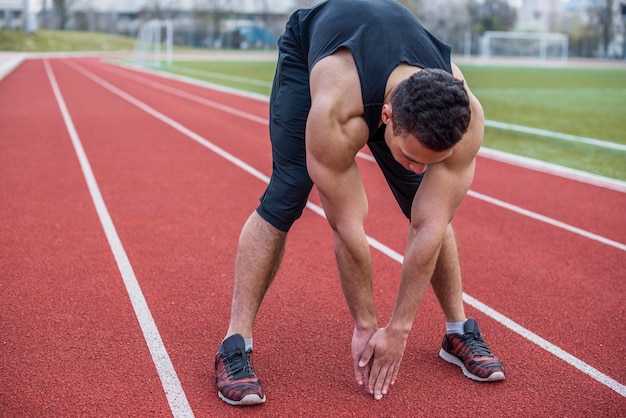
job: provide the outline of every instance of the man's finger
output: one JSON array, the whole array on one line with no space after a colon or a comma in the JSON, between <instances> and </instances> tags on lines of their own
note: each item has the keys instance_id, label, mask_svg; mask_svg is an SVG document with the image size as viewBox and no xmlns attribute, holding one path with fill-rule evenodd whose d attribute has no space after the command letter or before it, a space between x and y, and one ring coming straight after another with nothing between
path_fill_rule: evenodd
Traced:
<instances>
[{"instance_id":1,"label":"man's finger","mask_svg":"<svg viewBox=\"0 0 626 418\"><path fill-rule=\"evenodd\" d=\"M362 386L364 383L364 370L359 365L359 361L354 361L354 366L355 376L357 384Z\"/></svg>"},{"instance_id":2,"label":"man's finger","mask_svg":"<svg viewBox=\"0 0 626 418\"><path fill-rule=\"evenodd\" d=\"M395 384L397 377L399 373L400 367L400 363L402 362L398 362L394 364L393 372L391 378L390 384L393 385Z\"/></svg>"},{"instance_id":3,"label":"man's finger","mask_svg":"<svg viewBox=\"0 0 626 418\"><path fill-rule=\"evenodd\" d=\"M374 353L374 347L373 347L369 344L368 344L365 349L360 358L358 365L361 369L362 368L368 367L368 365Z\"/></svg>"},{"instance_id":4,"label":"man's finger","mask_svg":"<svg viewBox=\"0 0 626 418\"><path fill-rule=\"evenodd\" d=\"M377 372L376 377L370 376L370 388L372 388L374 397L376 400L380 400L387 392L390 375L388 378L388 373L389 369L381 367L380 368L376 367L378 369Z\"/></svg>"}]
</instances>

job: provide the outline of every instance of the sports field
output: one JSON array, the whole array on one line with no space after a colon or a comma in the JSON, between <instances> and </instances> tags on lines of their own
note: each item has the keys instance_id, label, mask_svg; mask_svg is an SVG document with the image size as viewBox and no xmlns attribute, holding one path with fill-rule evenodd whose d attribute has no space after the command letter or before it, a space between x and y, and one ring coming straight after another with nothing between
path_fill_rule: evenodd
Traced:
<instances>
[{"instance_id":1,"label":"sports field","mask_svg":"<svg viewBox=\"0 0 626 418\"><path fill-rule=\"evenodd\" d=\"M626 107L626 66L622 69L531 67L460 65L472 90L482 103L488 120L484 145L490 148L513 153L621 180L626 180L626 119L623 112ZM274 60L258 61L242 61L196 60L175 61L171 72L264 95L269 95L275 64Z\"/></svg>"},{"instance_id":2,"label":"sports field","mask_svg":"<svg viewBox=\"0 0 626 418\"><path fill-rule=\"evenodd\" d=\"M244 411L225 404L217 397L213 361L228 324L235 253L240 228L256 205L271 173L271 152L267 130L268 104L266 95L245 94L194 79L119 66L97 56L31 56L0 81L0 284L0 415L10 417L108 416L191 417L309 417L536 417L622 417L626 408L626 370L623 332L626 319L626 183L485 150L477 158L476 179L453 220L461 255L466 314L477 319L490 347L506 365L506 381L486 385L466 379L458 368L437 357L445 327L442 312L432 291L427 292L409 338L398 382L380 402L355 383L349 349L353 324L338 281L330 231L315 189L304 213L291 231L282 267L262 306L255 328L255 368L263 382L267 403ZM596 136L575 114L583 108L561 96L559 108L579 130L570 130L529 107L516 117L495 116L507 96L530 101L560 87L529 71L524 85L509 80L489 86L481 68L463 67L492 122L509 125L487 129L487 144L496 148L494 137L501 134L505 143L534 140L564 148L605 149L580 140L588 138L619 144L623 121L609 110L596 113L615 129ZM375 295L380 325L388 321L397 291L408 226L370 154L365 150L356 158L370 204L365 228L372 251ZM203 62L194 75L243 89L268 88L273 63L213 62ZM601 90L614 102L624 89L596 81L580 88L590 112L603 105ZM623 173L623 150L608 148L618 162L614 171ZM548 130L546 138L523 132L530 127ZM543 113L553 106L544 95ZM177 60L176 70L193 65Z\"/></svg>"}]
</instances>

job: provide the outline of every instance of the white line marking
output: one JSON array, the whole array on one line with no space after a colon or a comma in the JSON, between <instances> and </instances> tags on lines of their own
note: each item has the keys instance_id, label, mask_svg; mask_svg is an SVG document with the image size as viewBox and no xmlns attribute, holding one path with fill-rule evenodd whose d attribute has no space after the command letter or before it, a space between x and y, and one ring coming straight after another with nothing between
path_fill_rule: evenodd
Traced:
<instances>
[{"instance_id":1,"label":"white line marking","mask_svg":"<svg viewBox=\"0 0 626 418\"><path fill-rule=\"evenodd\" d=\"M503 201L471 190L469 190L467 195L502 208L506 209L519 214L548 224L568 231L584 237L613 247L626 252L626 245L609 239L574 226L565 223L520 207ZM371 155L361 152L356 155L363 159L371 162L375 162L375 160Z\"/></svg>"},{"instance_id":2,"label":"white line marking","mask_svg":"<svg viewBox=\"0 0 626 418\"><path fill-rule=\"evenodd\" d=\"M272 87L272 82L261 80L249 78L242 77L226 74L205 70L201 70L193 68L178 65L174 65L170 69L186 73L188 74L201 76L210 77L223 80L236 82L242 84L254 85L262 87Z\"/></svg>"},{"instance_id":3,"label":"white line marking","mask_svg":"<svg viewBox=\"0 0 626 418\"><path fill-rule=\"evenodd\" d=\"M613 390L622 396L626 398L626 385L622 384L560 348L520 325L481 302L463 292L463 297L464 301L493 319L552 354L606 386Z\"/></svg>"},{"instance_id":4,"label":"white line marking","mask_svg":"<svg viewBox=\"0 0 626 418\"><path fill-rule=\"evenodd\" d=\"M136 316L155 365L172 412L175 417L194 417L193 413L150 311L134 272L106 206L90 164L74 125L51 67L48 60L44 60L45 68L81 167L92 199L112 252L114 256Z\"/></svg>"},{"instance_id":5,"label":"white line marking","mask_svg":"<svg viewBox=\"0 0 626 418\"><path fill-rule=\"evenodd\" d=\"M620 383L554 345L542 339L527 329L467 294L463 292L463 298L466 303L518 334L534 343L584 373L623 396L626 397L626 386ZM269 183L269 177L263 174L238 158L222 149L175 121L121 90L94 74L76 64L72 64L73 68L103 87L145 111L154 117L215 152L222 157L265 183ZM403 263L403 256L374 238L367 236L368 243L374 248L398 262ZM323 208L309 201L307 207L320 216L325 217Z\"/></svg>"},{"instance_id":6,"label":"white line marking","mask_svg":"<svg viewBox=\"0 0 626 418\"><path fill-rule=\"evenodd\" d=\"M143 110L143 111L160 120L187 136L243 169L257 178L267 183L269 182L269 177L257 170L253 168L241 160L228 153L179 123L154 109L120 89L75 63L67 62L71 67L93 81L127 101ZM237 115L245 118L246 113L238 111Z\"/></svg>"},{"instance_id":7,"label":"white line marking","mask_svg":"<svg viewBox=\"0 0 626 418\"><path fill-rule=\"evenodd\" d=\"M507 123L489 120L485 120L485 126L505 130L546 137L563 140L591 145L621 151L626 151L626 145L592 138L578 136L552 131L536 128L529 127Z\"/></svg>"},{"instance_id":8,"label":"white line marking","mask_svg":"<svg viewBox=\"0 0 626 418\"><path fill-rule=\"evenodd\" d=\"M473 197L511 211L548 224L568 231L584 237L610 246L626 252L626 245L603 237L554 219L536 213L497 199L470 190L467 194Z\"/></svg>"},{"instance_id":9,"label":"white line marking","mask_svg":"<svg viewBox=\"0 0 626 418\"><path fill-rule=\"evenodd\" d=\"M2 53L0 56L0 81L3 79L14 70L26 59L26 55L20 53L16 54L10 53Z\"/></svg>"},{"instance_id":10,"label":"white line marking","mask_svg":"<svg viewBox=\"0 0 626 418\"><path fill-rule=\"evenodd\" d=\"M482 157L529 169L540 172L545 173L580 182L617 191L622 193L626 193L626 182L619 180L593 174L587 172L537 160L485 147L480 148L478 155Z\"/></svg>"},{"instance_id":11,"label":"white line marking","mask_svg":"<svg viewBox=\"0 0 626 418\"><path fill-rule=\"evenodd\" d=\"M252 114L197 95L147 79L143 77L128 74L127 72L115 71L115 73L123 77L137 82L158 90L198 103L224 112L229 113L248 120L267 126L270 121L266 118L258 116Z\"/></svg>"}]
</instances>

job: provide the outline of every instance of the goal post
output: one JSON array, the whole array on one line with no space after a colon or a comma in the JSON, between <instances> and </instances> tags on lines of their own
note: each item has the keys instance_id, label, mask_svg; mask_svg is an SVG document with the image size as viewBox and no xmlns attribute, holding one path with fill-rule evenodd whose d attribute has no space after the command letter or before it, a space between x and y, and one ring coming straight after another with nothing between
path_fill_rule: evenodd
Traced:
<instances>
[{"instance_id":1,"label":"goal post","mask_svg":"<svg viewBox=\"0 0 626 418\"><path fill-rule=\"evenodd\" d=\"M171 20L158 20L154 19L143 23L139 26L133 57L135 65L143 66L162 67L164 58L166 67L172 67L173 31L173 25Z\"/></svg>"},{"instance_id":2,"label":"goal post","mask_svg":"<svg viewBox=\"0 0 626 418\"><path fill-rule=\"evenodd\" d=\"M494 58L524 58L537 59L541 61L556 60L565 63L568 57L569 39L567 35L561 33L545 32L514 32L488 31L483 34L481 50L481 57L484 62Z\"/></svg>"}]
</instances>

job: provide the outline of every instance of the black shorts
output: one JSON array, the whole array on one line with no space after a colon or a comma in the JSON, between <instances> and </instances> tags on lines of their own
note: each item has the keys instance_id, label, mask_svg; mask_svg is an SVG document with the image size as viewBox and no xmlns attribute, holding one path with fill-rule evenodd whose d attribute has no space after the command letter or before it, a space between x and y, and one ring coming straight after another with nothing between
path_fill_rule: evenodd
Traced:
<instances>
[{"instance_id":1,"label":"black shorts","mask_svg":"<svg viewBox=\"0 0 626 418\"><path fill-rule=\"evenodd\" d=\"M257 208L258 214L276 228L286 232L302 214L313 184L306 167L305 132L307 119L311 103L309 87L309 73L305 57L297 51L289 52L280 50L270 101L270 134L272 146L273 169L270 181L266 190L260 199L260 204ZM407 170L394 159L379 130L378 138L371 138L368 146L382 171L397 201L406 217L410 218L412 200L423 177Z\"/></svg>"}]
</instances>

